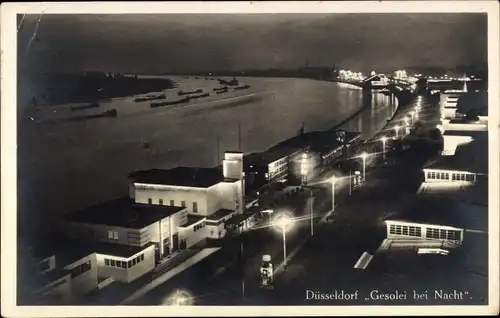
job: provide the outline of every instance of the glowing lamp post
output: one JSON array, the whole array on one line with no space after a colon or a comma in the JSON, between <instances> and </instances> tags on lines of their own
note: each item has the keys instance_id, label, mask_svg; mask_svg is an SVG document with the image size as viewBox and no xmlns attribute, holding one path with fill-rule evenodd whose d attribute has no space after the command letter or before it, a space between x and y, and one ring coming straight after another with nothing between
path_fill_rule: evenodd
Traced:
<instances>
[{"instance_id":1,"label":"glowing lamp post","mask_svg":"<svg viewBox=\"0 0 500 318\"><path fill-rule=\"evenodd\" d=\"M309 167L308 161L307 154L304 153L302 156L301 163L301 183L303 187L307 182L308 169Z\"/></svg>"},{"instance_id":2,"label":"glowing lamp post","mask_svg":"<svg viewBox=\"0 0 500 318\"><path fill-rule=\"evenodd\" d=\"M362 158L363 162L363 181L367 180L366 179L366 159L368 156L369 155L365 152L364 152L359 156Z\"/></svg>"},{"instance_id":3,"label":"glowing lamp post","mask_svg":"<svg viewBox=\"0 0 500 318\"><path fill-rule=\"evenodd\" d=\"M399 127L400 129L399 125L395 125L394 127L396 138L397 139L398 139L399 133Z\"/></svg>"},{"instance_id":4,"label":"glowing lamp post","mask_svg":"<svg viewBox=\"0 0 500 318\"><path fill-rule=\"evenodd\" d=\"M335 187L336 177L334 176L333 175L330 181L331 181L332 200L332 211L336 210L335 209Z\"/></svg>"},{"instance_id":5,"label":"glowing lamp post","mask_svg":"<svg viewBox=\"0 0 500 318\"><path fill-rule=\"evenodd\" d=\"M386 144L387 138L388 137L384 136L380 139L382 141L383 159L385 163L386 151Z\"/></svg>"},{"instance_id":6,"label":"glowing lamp post","mask_svg":"<svg viewBox=\"0 0 500 318\"><path fill-rule=\"evenodd\" d=\"M286 242L286 233L291 227L293 223L292 218L286 214L282 214L275 220L274 224L278 230L282 232L283 243L284 263L284 268L286 271L287 263Z\"/></svg>"}]
</instances>

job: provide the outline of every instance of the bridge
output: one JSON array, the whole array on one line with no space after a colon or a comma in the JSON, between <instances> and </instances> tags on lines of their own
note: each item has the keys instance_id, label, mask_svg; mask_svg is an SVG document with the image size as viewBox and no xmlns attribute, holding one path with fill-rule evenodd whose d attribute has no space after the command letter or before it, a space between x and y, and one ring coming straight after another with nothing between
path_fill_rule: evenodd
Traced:
<instances>
[{"instance_id":1,"label":"bridge","mask_svg":"<svg viewBox=\"0 0 500 318\"><path fill-rule=\"evenodd\" d=\"M392 77L384 74L376 74L366 78L340 78L336 81L351 84L360 87L364 89L386 89L391 90L398 87L401 89L399 90L414 88L414 84L406 80Z\"/></svg>"},{"instance_id":2,"label":"bridge","mask_svg":"<svg viewBox=\"0 0 500 318\"><path fill-rule=\"evenodd\" d=\"M338 79L337 82L345 83L357 86L362 88L365 90L377 90L386 91L392 93L396 93L407 90L411 91L415 89L415 84L412 83L406 80L396 78L384 75L385 74L377 74L363 79L359 78L351 78L353 79L346 78Z\"/></svg>"}]
</instances>

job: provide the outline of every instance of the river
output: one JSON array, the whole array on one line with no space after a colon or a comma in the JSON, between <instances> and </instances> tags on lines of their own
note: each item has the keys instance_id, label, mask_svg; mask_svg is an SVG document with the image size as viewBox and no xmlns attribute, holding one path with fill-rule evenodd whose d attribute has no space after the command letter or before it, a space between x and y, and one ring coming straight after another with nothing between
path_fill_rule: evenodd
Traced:
<instances>
[{"instance_id":1,"label":"river","mask_svg":"<svg viewBox=\"0 0 500 318\"><path fill-rule=\"evenodd\" d=\"M168 99L178 99L177 91L201 88L211 93L210 97L193 101L188 104L150 109L149 102L135 103L133 97L118 98L101 103L100 111L115 108L118 112L118 117L96 119L78 122L50 123L50 119L67 117L75 114L69 110L69 105L59 105L37 112L37 121L42 122L22 121L19 126L18 158L20 229L25 228L27 224L44 224L47 219L87 205L128 194L126 175L133 170L155 168L171 168L179 165L208 167L217 165L217 137L219 137L221 155L224 150L236 150L238 146L238 123L241 128L241 149L246 153L264 150L275 144L296 134L304 121L306 131L328 129L350 118L341 128L351 131L361 131L364 138L368 138L384 125L387 118L393 114L397 103L382 94L373 93L370 99L358 88L344 84L303 79L275 78L240 78L241 83L251 85L249 89L218 95L213 94L213 88L221 86L214 80L170 76L179 86L175 89L165 91ZM150 143L149 151L143 148L144 140ZM97 112L95 110L86 110L81 113Z\"/></svg>"}]
</instances>

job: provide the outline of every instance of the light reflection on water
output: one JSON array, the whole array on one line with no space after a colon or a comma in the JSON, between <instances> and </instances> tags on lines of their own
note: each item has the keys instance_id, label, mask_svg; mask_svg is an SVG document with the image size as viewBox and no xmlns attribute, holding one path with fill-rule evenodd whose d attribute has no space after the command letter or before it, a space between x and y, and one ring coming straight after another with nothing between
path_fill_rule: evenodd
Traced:
<instances>
[{"instance_id":1,"label":"light reflection on water","mask_svg":"<svg viewBox=\"0 0 500 318\"><path fill-rule=\"evenodd\" d=\"M59 124L39 124L20 131L19 154L20 194L21 202L29 202L42 211L50 210L56 214L121 195L126 194L126 174L137 169L170 168L178 165L193 166L213 166L217 164L217 135L220 139L220 151L238 149L238 123L240 123L243 152L261 151L296 134L304 121L306 131L329 129L345 120L362 108L364 103L369 103L368 107L341 126L345 131L362 131L362 138L368 138L383 126L394 110L396 104L390 102L390 98L381 94L372 94L371 100L360 90L347 85L302 79L248 78L243 81L253 86L248 90L230 94L222 99L237 97L231 101L231 107L220 107L230 101L216 102L222 98L216 95L198 103L206 103L186 108L168 109L164 108L150 109L147 103L134 103L131 97L117 99L100 105L103 110L114 108L118 110L118 117L113 119L100 119ZM218 85L212 81L208 84L202 80L183 85L182 89L205 87L209 90ZM56 106L58 113L69 113L66 106ZM142 146L147 139L151 145L151 150L145 150ZM172 97L176 92L169 92Z\"/></svg>"}]
</instances>

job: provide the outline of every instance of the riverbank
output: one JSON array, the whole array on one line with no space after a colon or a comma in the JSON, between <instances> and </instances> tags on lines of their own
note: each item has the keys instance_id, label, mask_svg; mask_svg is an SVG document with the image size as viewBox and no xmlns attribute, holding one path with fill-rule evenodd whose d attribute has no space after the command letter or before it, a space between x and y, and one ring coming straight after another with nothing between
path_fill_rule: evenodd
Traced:
<instances>
[{"instance_id":1,"label":"riverbank","mask_svg":"<svg viewBox=\"0 0 500 318\"><path fill-rule=\"evenodd\" d=\"M165 90L175 88L174 82L170 79L156 78L139 78L136 76L125 76L121 74L108 74L95 72L97 73L75 74L40 74L32 76L24 75L20 75L18 88L19 86L19 107L39 107L54 106L75 103L93 103L110 99L151 93Z\"/></svg>"}]
</instances>

